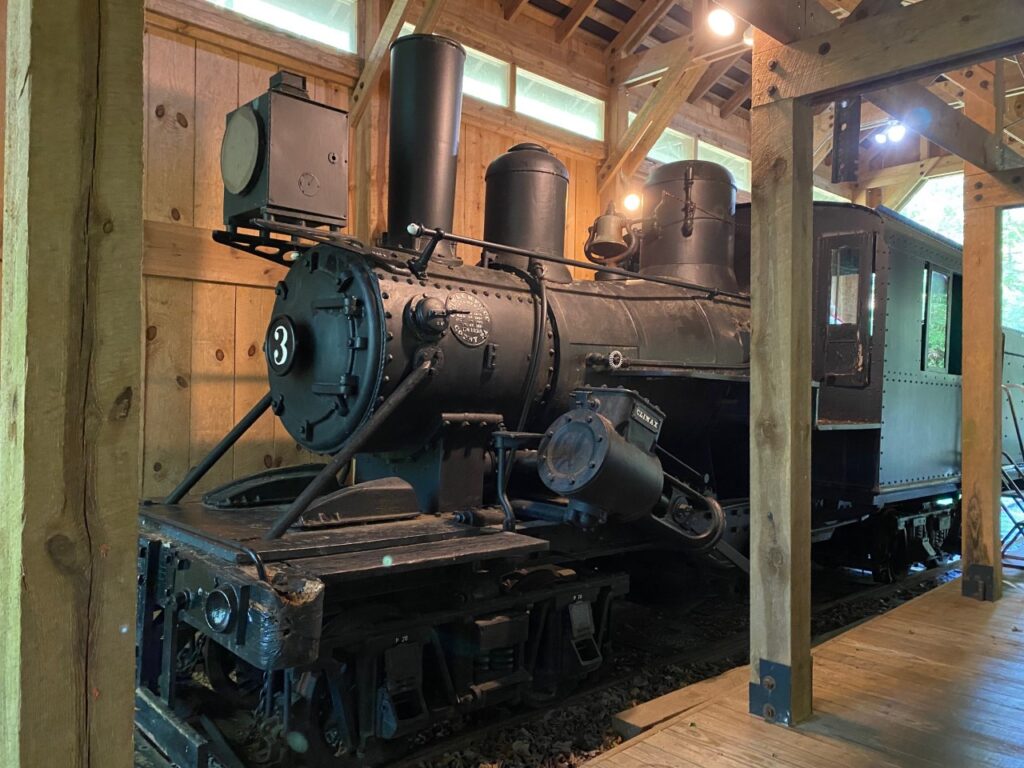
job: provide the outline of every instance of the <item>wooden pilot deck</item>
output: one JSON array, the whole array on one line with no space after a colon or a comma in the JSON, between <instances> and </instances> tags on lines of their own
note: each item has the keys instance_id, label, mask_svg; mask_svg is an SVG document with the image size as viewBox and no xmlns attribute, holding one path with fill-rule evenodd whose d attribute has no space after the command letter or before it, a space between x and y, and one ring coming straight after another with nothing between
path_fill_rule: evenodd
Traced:
<instances>
[{"instance_id":1,"label":"wooden pilot deck","mask_svg":"<svg viewBox=\"0 0 1024 768\"><path fill-rule=\"evenodd\" d=\"M749 670L745 666L687 688L695 694L691 708L587 763L594 768L624 768L684 766L743 768L750 766L848 767L915 766L1024 766L1024 579L1012 572L1001 601L995 604L961 598L958 579L818 646L813 652L814 716L794 729L769 724L747 713Z\"/></svg>"}]
</instances>

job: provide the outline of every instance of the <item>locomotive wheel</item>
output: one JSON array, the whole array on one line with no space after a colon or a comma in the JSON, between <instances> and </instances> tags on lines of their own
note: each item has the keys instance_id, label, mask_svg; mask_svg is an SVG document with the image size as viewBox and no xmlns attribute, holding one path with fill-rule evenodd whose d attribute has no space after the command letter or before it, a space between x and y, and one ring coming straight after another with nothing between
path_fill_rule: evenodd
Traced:
<instances>
[{"instance_id":1,"label":"locomotive wheel","mask_svg":"<svg viewBox=\"0 0 1024 768\"><path fill-rule=\"evenodd\" d=\"M210 641L204 645L204 669L211 687L226 703L235 708L253 709L257 704L263 679L263 673L235 655L216 642Z\"/></svg>"},{"instance_id":2,"label":"locomotive wheel","mask_svg":"<svg viewBox=\"0 0 1024 768\"><path fill-rule=\"evenodd\" d=\"M354 756L351 744L347 743L344 724L339 722L326 672L320 671L308 673L314 680L303 679L297 686L300 690L311 688L309 695L295 701L292 706L292 730L286 737L289 747L302 760L301 765L320 766L345 766L352 763ZM343 689L340 693L343 707L345 694Z\"/></svg>"}]
</instances>

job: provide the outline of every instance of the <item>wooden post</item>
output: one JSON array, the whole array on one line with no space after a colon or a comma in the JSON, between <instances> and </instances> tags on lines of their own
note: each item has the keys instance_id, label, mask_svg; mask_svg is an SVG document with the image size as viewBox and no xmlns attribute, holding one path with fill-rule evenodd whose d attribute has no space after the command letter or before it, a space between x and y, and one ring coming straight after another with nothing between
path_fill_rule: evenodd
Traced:
<instances>
[{"instance_id":1,"label":"wooden post","mask_svg":"<svg viewBox=\"0 0 1024 768\"><path fill-rule=\"evenodd\" d=\"M1002 440L1002 323L1001 206L1009 202L1005 194L990 194L989 188L1000 183L980 168L967 164L965 168L965 206L963 272L962 457L962 551L964 568L963 595L991 601L998 600L1002 592L1002 571L1000 533L1001 450ZM991 92L987 101L975 97L966 101L965 114L988 130L994 130L997 123L997 104L1003 105L1003 94Z\"/></svg>"},{"instance_id":2,"label":"wooden post","mask_svg":"<svg viewBox=\"0 0 1024 768\"><path fill-rule=\"evenodd\" d=\"M352 230L356 237L368 244L374 243L384 229L385 199L384 193L387 163L386 122L388 118L386 78L378 77L373 79L372 87L363 95L365 116L354 125L350 171L350 194L353 210ZM370 51L379 39L387 16L385 0L370 0L360 6L359 22L360 28L360 51ZM386 48L383 56L390 55Z\"/></svg>"},{"instance_id":3,"label":"wooden post","mask_svg":"<svg viewBox=\"0 0 1024 768\"><path fill-rule=\"evenodd\" d=\"M812 109L800 100L767 101L757 98L771 86L769 66L757 58L757 44L765 44L765 35L756 34L753 86L756 101L751 111L752 159L752 310L750 423L751 551L750 595L751 673L749 704L751 713L779 723L795 724L811 714L810 598L811 340L812 258Z\"/></svg>"},{"instance_id":4,"label":"wooden post","mask_svg":"<svg viewBox=\"0 0 1024 768\"><path fill-rule=\"evenodd\" d=\"M606 101L605 118L605 145L607 149L606 157L612 155L625 133L628 127L629 98L627 89L621 86L609 86L608 97ZM600 207L601 213L605 210L609 202L613 202L617 208L621 208L623 198L628 188L628 180L619 172L610 184L605 186L600 192Z\"/></svg>"},{"instance_id":5,"label":"wooden post","mask_svg":"<svg viewBox=\"0 0 1024 768\"><path fill-rule=\"evenodd\" d=\"M0 765L8 767L126 768L132 764L135 584L141 393L141 314L143 82L143 4L137 0L37 0L10 4L7 31L6 170L4 206L3 335L0 358L0 553Z\"/></svg>"}]
</instances>

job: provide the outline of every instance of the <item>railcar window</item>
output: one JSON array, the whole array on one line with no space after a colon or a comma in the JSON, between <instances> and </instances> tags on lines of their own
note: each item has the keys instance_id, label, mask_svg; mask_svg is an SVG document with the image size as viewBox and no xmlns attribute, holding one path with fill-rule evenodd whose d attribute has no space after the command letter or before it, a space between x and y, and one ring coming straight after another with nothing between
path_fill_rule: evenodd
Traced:
<instances>
[{"instance_id":1,"label":"railcar window","mask_svg":"<svg viewBox=\"0 0 1024 768\"><path fill-rule=\"evenodd\" d=\"M933 371L947 371L947 360L950 282L949 274L933 269L928 269L927 294L924 328L925 329L923 369Z\"/></svg>"},{"instance_id":2,"label":"railcar window","mask_svg":"<svg viewBox=\"0 0 1024 768\"><path fill-rule=\"evenodd\" d=\"M604 140L604 101L516 67L515 111L592 139Z\"/></svg>"},{"instance_id":3,"label":"railcar window","mask_svg":"<svg viewBox=\"0 0 1024 768\"><path fill-rule=\"evenodd\" d=\"M828 325L856 325L858 321L858 296L860 264L859 252L847 247L832 249L829 312Z\"/></svg>"},{"instance_id":4,"label":"railcar window","mask_svg":"<svg viewBox=\"0 0 1024 768\"><path fill-rule=\"evenodd\" d=\"M238 13L295 35L315 41L346 52L356 52L357 0L206 0L212 4Z\"/></svg>"}]
</instances>

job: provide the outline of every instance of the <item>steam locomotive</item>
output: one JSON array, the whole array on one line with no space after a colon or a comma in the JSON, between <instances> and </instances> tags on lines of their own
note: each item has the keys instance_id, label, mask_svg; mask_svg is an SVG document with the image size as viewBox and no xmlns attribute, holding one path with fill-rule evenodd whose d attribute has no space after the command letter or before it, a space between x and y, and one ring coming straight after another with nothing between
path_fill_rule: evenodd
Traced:
<instances>
[{"instance_id":1,"label":"steam locomotive","mask_svg":"<svg viewBox=\"0 0 1024 768\"><path fill-rule=\"evenodd\" d=\"M706 569L745 570L748 528L749 208L737 207L735 185L727 170L698 160L662 165L645 183L641 217L630 221L609 208L592 226L584 263L564 257L567 170L553 155L534 143L514 146L487 168L484 239L451 235L464 51L457 42L433 35L399 37L392 49L388 232L372 247L342 235L347 205L347 115L309 99L302 77L280 72L264 95L228 115L222 154L226 227L217 240L290 267L279 286L265 339L270 391L166 500L142 503L139 557L137 727L175 765L373 765L401 755L421 730L457 715L554 699L600 667L608 648L611 603L628 590L628 574L607 564L629 553L665 549ZM959 248L887 211L819 203L814 213L814 536L819 560L868 566L882 577L956 549L962 296ZM267 409L272 409L296 442L330 461L244 477L194 500L182 500L211 464ZM1007 331L1006 377L1020 382L1024 357L1019 337ZM593 268L595 280L571 280L569 266Z\"/></svg>"}]
</instances>

